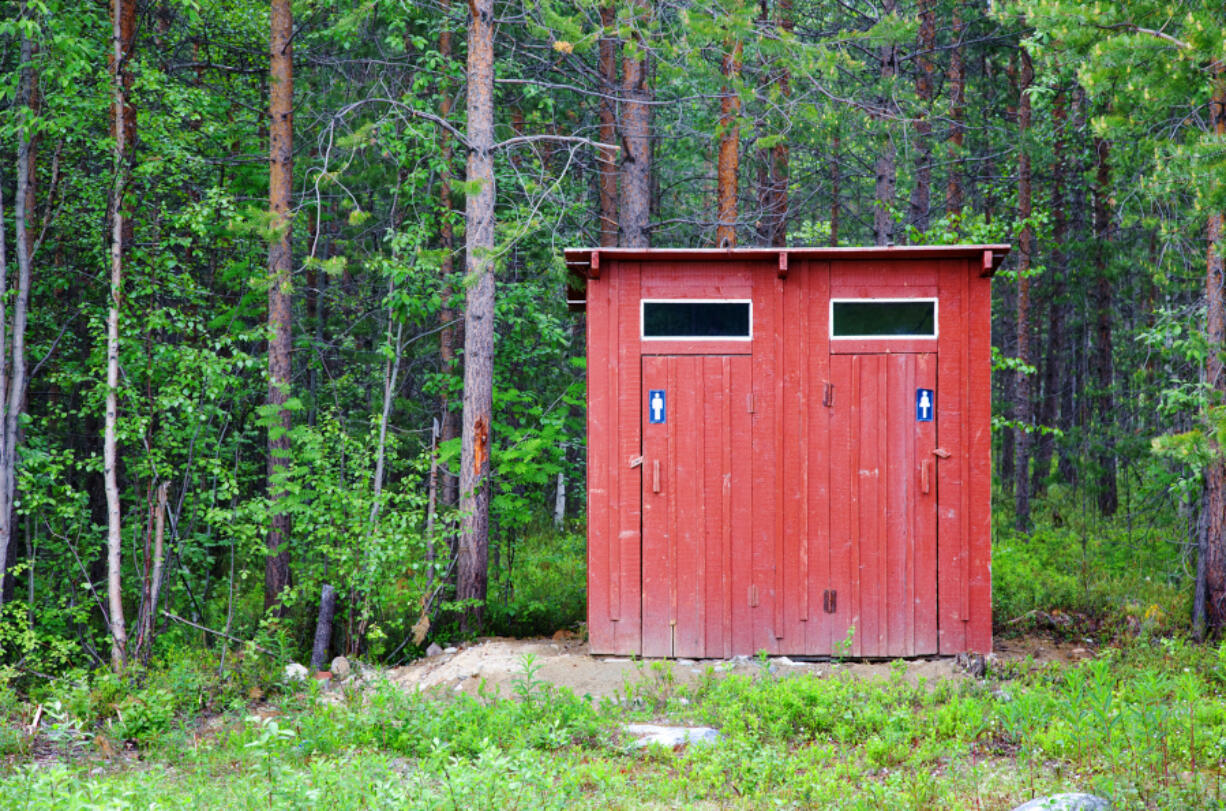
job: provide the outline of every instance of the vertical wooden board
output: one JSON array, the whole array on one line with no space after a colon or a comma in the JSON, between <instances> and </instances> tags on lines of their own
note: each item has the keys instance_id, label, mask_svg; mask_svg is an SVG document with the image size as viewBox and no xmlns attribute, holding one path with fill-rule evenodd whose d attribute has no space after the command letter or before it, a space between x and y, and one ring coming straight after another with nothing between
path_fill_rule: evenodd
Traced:
<instances>
[{"instance_id":1,"label":"vertical wooden board","mask_svg":"<svg viewBox=\"0 0 1226 811\"><path fill-rule=\"evenodd\" d=\"M642 470L629 468L629 460L643 453L643 391L641 385L642 367L638 350L639 322L638 303L641 265L637 263L617 263L608 269L611 282L616 279L617 351L615 406L616 414L613 433L616 437L616 453L611 462L611 470L617 472L612 485L617 491L615 514L617 519L615 541L618 596L617 646L620 654L638 652L641 644L642 524Z\"/></svg>"},{"instance_id":2,"label":"vertical wooden board","mask_svg":"<svg viewBox=\"0 0 1226 811\"><path fill-rule=\"evenodd\" d=\"M885 398L882 409L886 429L882 465L884 500L885 548L880 583L884 596L885 652L891 656L910 656L912 645L911 614L914 594L911 567L911 521L916 506L914 482L919 481L915 453L917 425L912 397L914 390L914 354L884 355L881 360L887 370Z\"/></svg>"},{"instance_id":3,"label":"vertical wooden board","mask_svg":"<svg viewBox=\"0 0 1226 811\"><path fill-rule=\"evenodd\" d=\"M786 490L789 482L785 452L787 404L785 398L786 383L785 342L788 320L783 279L774 279L774 305L775 321L773 333L774 342L775 384L773 402L774 406L775 472L776 478L774 494L773 575L770 592L773 645L768 649L776 653L781 651L781 642L786 636L784 609L788 599L786 592L785 579L787 564L785 550L787 535L785 528Z\"/></svg>"},{"instance_id":4,"label":"vertical wooden board","mask_svg":"<svg viewBox=\"0 0 1226 811\"><path fill-rule=\"evenodd\" d=\"M616 653L615 622L616 616L610 598L612 576L610 562L611 550L617 536L611 531L609 470L613 460L611 443L615 437L611 423L613 415L609 394L611 359L615 350L615 328L611 330L609 282L592 280L587 285L586 351L587 363L587 499L588 503L587 554L587 606L589 645L593 653Z\"/></svg>"},{"instance_id":5,"label":"vertical wooden board","mask_svg":"<svg viewBox=\"0 0 1226 811\"><path fill-rule=\"evenodd\" d=\"M883 436L885 432L884 413L883 368L882 355L857 355L852 366L859 362L858 384L859 388L858 409L859 424L857 478L860 487L857 502L859 518L859 567L852 573L859 583L861 621L856 634L861 640L860 656L885 656L884 591L884 511L882 458Z\"/></svg>"},{"instance_id":6,"label":"vertical wooden board","mask_svg":"<svg viewBox=\"0 0 1226 811\"><path fill-rule=\"evenodd\" d=\"M939 467L942 462L932 451L938 447L936 440L937 426L935 422L920 423L916 441L917 465L928 464L930 489L928 494L918 493L913 519L914 535L914 656L937 653L937 561L937 495L939 484ZM936 354L922 354L916 356L915 377L917 387L933 389L939 405L942 395L936 384Z\"/></svg>"},{"instance_id":7,"label":"vertical wooden board","mask_svg":"<svg viewBox=\"0 0 1226 811\"><path fill-rule=\"evenodd\" d=\"M827 655L833 653L831 633L833 616L824 612L823 600L824 592L834 588L831 572L830 497L830 419L833 409L823 398L831 378L828 330L829 267L827 263L805 262L801 269L809 281L805 306L808 314L804 353L808 383L808 411L805 417L809 434L805 445L808 487L808 616L804 652L809 655Z\"/></svg>"},{"instance_id":8,"label":"vertical wooden board","mask_svg":"<svg viewBox=\"0 0 1226 811\"><path fill-rule=\"evenodd\" d=\"M859 655L862 647L862 627L860 581L860 511L859 502L862 488L859 474L860 458L860 396L859 375L861 360L859 356L837 355L831 357L832 378L835 391L835 404L831 414L830 486L831 578L832 587L836 592L836 611L831 625L832 645L844 643L850 635L851 643L846 653Z\"/></svg>"},{"instance_id":9,"label":"vertical wooden board","mask_svg":"<svg viewBox=\"0 0 1226 811\"><path fill-rule=\"evenodd\" d=\"M940 337L937 364L937 441L951 456L938 462L938 522L937 533L938 555L938 633L940 654L952 654L966 650L965 616L962 609L965 560L963 549L967 491L965 486L969 448L965 440L967 415L962 401L966 391L968 370L964 367L968 273L966 260L941 263L941 286L938 316Z\"/></svg>"},{"instance_id":10,"label":"vertical wooden board","mask_svg":"<svg viewBox=\"0 0 1226 811\"><path fill-rule=\"evenodd\" d=\"M781 653L799 654L804 652L805 624L808 620L808 466L808 376L805 362L808 318L807 301L808 287L805 273L794 273L784 283L782 346L782 374L784 393L780 417L782 456L782 480L779 490L783 500L782 531L776 542L782 544L782 590L779 596L783 623Z\"/></svg>"},{"instance_id":11,"label":"vertical wooden board","mask_svg":"<svg viewBox=\"0 0 1226 811\"><path fill-rule=\"evenodd\" d=\"M749 604L749 592L753 578L754 521L753 498L759 462L753 455L754 416L750 409L753 397L753 359L749 356L730 357L731 387L728 468L731 473L728 500L731 531L726 540L730 562L729 580L731 587L728 599L730 620L728 656L754 652L754 611Z\"/></svg>"},{"instance_id":12,"label":"vertical wooden board","mask_svg":"<svg viewBox=\"0 0 1226 811\"><path fill-rule=\"evenodd\" d=\"M782 284L771 265L756 267L753 303L753 408L752 451L755 464L752 489L752 582L751 586L752 648L742 653L750 654L763 649L773 653L777 648L774 626L775 546L778 485L776 448L779 437L776 407L778 372L776 345L778 285Z\"/></svg>"},{"instance_id":13,"label":"vertical wooden board","mask_svg":"<svg viewBox=\"0 0 1226 811\"><path fill-rule=\"evenodd\" d=\"M730 507L730 451L728 444L731 415L728 411L730 392L730 359L726 357L703 358L702 379L705 394L702 413L704 440L703 465L703 486L706 505L703 516L703 550L704 570L703 597L704 608L701 618L703 632L701 657L725 657L725 624L730 622L725 596L728 592L727 571L730 548L724 542L730 539L731 528L728 522Z\"/></svg>"},{"instance_id":14,"label":"vertical wooden board","mask_svg":"<svg viewBox=\"0 0 1226 811\"><path fill-rule=\"evenodd\" d=\"M642 519L642 655L650 657L671 655L670 612L671 595L669 517L666 474L669 462L668 445L668 428L667 424L644 424L642 495L643 510ZM642 356L642 407L645 413L650 390L665 388L667 383L668 357ZM655 492L654 485L656 465L660 467L661 492Z\"/></svg>"},{"instance_id":15,"label":"vertical wooden board","mask_svg":"<svg viewBox=\"0 0 1226 811\"><path fill-rule=\"evenodd\" d=\"M966 645L969 650L988 653L992 650L991 539L991 399L990 367L991 363L990 279L982 278L972 261L962 272L968 284L966 375L968 412L968 480L963 507L968 516L967 529L970 554L969 612ZM949 262L956 268L957 262Z\"/></svg>"},{"instance_id":16,"label":"vertical wooden board","mask_svg":"<svg viewBox=\"0 0 1226 811\"><path fill-rule=\"evenodd\" d=\"M673 619L675 623L673 656L698 657L702 655L703 565L702 530L704 507L702 428L703 379L700 371L704 360L703 355L669 358L675 372L670 382L669 397L675 401L669 432L675 448L670 481L665 485L675 506L675 522L674 526L675 554Z\"/></svg>"}]
</instances>

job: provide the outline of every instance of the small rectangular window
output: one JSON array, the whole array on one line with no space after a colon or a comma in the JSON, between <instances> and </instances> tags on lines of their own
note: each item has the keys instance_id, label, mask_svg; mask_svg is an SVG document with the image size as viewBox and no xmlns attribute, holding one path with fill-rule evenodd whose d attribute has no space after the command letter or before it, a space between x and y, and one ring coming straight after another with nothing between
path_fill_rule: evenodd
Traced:
<instances>
[{"instance_id":1,"label":"small rectangular window","mask_svg":"<svg viewBox=\"0 0 1226 811\"><path fill-rule=\"evenodd\" d=\"M937 338L937 303L935 299L912 299L835 299L831 301L831 337L836 339L873 338Z\"/></svg>"},{"instance_id":2,"label":"small rectangular window","mask_svg":"<svg viewBox=\"0 0 1226 811\"><path fill-rule=\"evenodd\" d=\"M642 338L658 340L743 340L751 338L751 302L747 300L642 300Z\"/></svg>"}]
</instances>

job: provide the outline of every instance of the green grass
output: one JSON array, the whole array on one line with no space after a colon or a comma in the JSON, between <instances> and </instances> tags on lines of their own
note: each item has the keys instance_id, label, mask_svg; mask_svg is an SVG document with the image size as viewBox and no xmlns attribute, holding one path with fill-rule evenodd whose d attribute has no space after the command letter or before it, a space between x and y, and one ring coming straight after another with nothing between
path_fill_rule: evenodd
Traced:
<instances>
[{"instance_id":1,"label":"green grass","mask_svg":"<svg viewBox=\"0 0 1226 811\"><path fill-rule=\"evenodd\" d=\"M12 751L0 772L0 808L303 808L490 808L785 807L939 809L1006 809L1036 794L1083 789L1107 796L1121 809L1220 808L1221 765L1226 755L1226 650L1169 640L1136 642L1078 666L997 665L984 680L908 685L901 675L868 684L839 675L826 679L769 675L708 677L691 689L670 680L664 663L642 685L600 705L536 681L530 661L519 678L516 700L404 692L388 682L326 702L315 688L280 694L272 704L212 718L204 728L190 711L143 738L136 751L122 752L125 727L116 719L77 718L62 709L57 740L37 743L38 759ZM679 751L633 749L620 727L631 719L715 726L725 736L718 744Z\"/></svg>"}]
</instances>

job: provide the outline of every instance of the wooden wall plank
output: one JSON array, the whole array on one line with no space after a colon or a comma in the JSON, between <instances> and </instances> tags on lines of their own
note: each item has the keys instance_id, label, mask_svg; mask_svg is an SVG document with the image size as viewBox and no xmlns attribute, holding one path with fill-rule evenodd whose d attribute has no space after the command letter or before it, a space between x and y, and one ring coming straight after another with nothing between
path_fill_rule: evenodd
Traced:
<instances>
[{"instance_id":1,"label":"wooden wall plank","mask_svg":"<svg viewBox=\"0 0 1226 811\"><path fill-rule=\"evenodd\" d=\"M915 585L914 592L913 624L914 630L912 655L923 655L936 653L938 649L937 632L937 507L940 458L931 452L937 448L937 422L919 424L916 441L916 465L921 476L923 463L928 463L930 490L928 494L918 493L912 518L914 538L913 576ZM915 386L934 390L939 403L943 396L937 385L937 354L923 354L916 356Z\"/></svg>"},{"instance_id":2,"label":"wooden wall plank","mask_svg":"<svg viewBox=\"0 0 1226 811\"><path fill-rule=\"evenodd\" d=\"M968 301L966 323L967 350L965 355L968 447L968 485L963 507L968 517L966 532L970 547L969 617L965 644L967 649L984 653L992 651L991 532L991 317L991 279L982 277L978 263L971 261L964 272L968 282ZM952 260L951 265L961 264Z\"/></svg>"},{"instance_id":3,"label":"wooden wall plank","mask_svg":"<svg viewBox=\"0 0 1226 811\"><path fill-rule=\"evenodd\" d=\"M610 406L610 353L613 349L609 332L616 327L610 316L611 297L608 282L591 281L587 288L586 350L587 408L587 557L588 575L587 608L589 646L593 653L617 653L614 604L610 594L613 578L610 557L615 537L612 528L612 496L609 478L616 435L613 421L615 416Z\"/></svg>"},{"instance_id":4,"label":"wooden wall plank","mask_svg":"<svg viewBox=\"0 0 1226 811\"><path fill-rule=\"evenodd\" d=\"M968 279L965 260L941 264L940 349L938 357L938 394L937 433L939 445L950 453L950 457L938 462L938 604L939 649L941 653L955 653L965 650L966 641L965 624L966 616L962 606L966 560L964 547L967 466L966 415L963 401L967 384L964 366L967 292Z\"/></svg>"}]
</instances>

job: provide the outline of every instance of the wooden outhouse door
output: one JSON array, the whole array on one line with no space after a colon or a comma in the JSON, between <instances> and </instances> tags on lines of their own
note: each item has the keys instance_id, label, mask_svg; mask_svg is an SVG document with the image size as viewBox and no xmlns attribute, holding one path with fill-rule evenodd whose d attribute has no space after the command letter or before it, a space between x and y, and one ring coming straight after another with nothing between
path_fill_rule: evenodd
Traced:
<instances>
[{"instance_id":1,"label":"wooden outhouse door","mask_svg":"<svg viewBox=\"0 0 1226 811\"><path fill-rule=\"evenodd\" d=\"M853 625L850 654L864 656L913 656L937 652L937 463L940 459L936 399L937 355L933 353L837 354L831 356L833 399L830 428L831 577L837 609L833 640L839 642Z\"/></svg>"},{"instance_id":2,"label":"wooden outhouse door","mask_svg":"<svg viewBox=\"0 0 1226 811\"><path fill-rule=\"evenodd\" d=\"M643 401L642 655L650 657L728 657L736 650L751 649L749 611L750 568L751 404L751 360L749 355L642 356L642 385Z\"/></svg>"}]
</instances>

